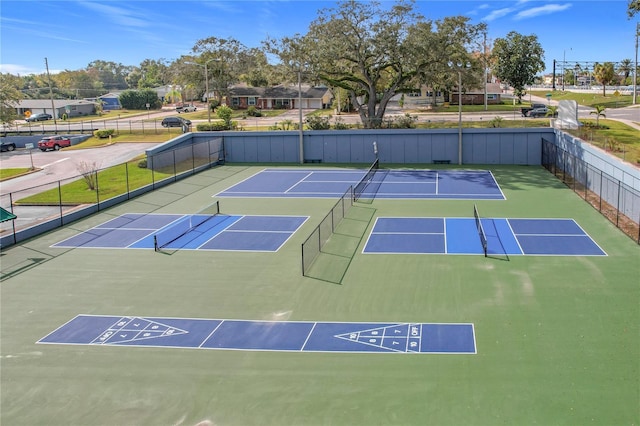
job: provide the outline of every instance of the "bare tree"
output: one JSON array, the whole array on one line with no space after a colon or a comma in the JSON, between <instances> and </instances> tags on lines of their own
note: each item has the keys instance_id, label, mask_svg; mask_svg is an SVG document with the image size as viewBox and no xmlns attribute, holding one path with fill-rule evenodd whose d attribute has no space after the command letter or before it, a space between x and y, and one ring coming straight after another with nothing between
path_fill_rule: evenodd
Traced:
<instances>
[{"instance_id":1,"label":"bare tree","mask_svg":"<svg viewBox=\"0 0 640 426\"><path fill-rule=\"evenodd\" d=\"M78 172L82 175L85 182L90 190L95 191L97 188L97 173L100 168L100 165L97 161L91 162L82 161L77 164L77 168Z\"/></svg>"}]
</instances>

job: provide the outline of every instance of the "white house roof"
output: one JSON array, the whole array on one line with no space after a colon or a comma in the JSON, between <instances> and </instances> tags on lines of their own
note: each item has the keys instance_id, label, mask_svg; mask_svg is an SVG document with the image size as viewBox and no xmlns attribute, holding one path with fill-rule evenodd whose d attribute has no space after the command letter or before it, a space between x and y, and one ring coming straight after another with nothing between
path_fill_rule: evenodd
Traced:
<instances>
[{"instance_id":1,"label":"white house roof","mask_svg":"<svg viewBox=\"0 0 640 426\"><path fill-rule=\"evenodd\" d=\"M50 99L29 99L25 100L22 100L18 102L16 107L22 109L50 109L52 105ZM95 104L95 102L84 100L68 100L54 99L53 102L55 109L63 108L67 106L75 106L80 105Z\"/></svg>"}]
</instances>

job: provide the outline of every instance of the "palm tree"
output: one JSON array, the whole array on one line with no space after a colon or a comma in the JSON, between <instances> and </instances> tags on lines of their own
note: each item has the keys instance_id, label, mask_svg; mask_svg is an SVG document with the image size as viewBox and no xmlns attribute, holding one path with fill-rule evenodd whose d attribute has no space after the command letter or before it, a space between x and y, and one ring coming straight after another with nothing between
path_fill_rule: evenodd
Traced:
<instances>
[{"instance_id":1,"label":"palm tree","mask_svg":"<svg viewBox=\"0 0 640 426\"><path fill-rule=\"evenodd\" d=\"M590 111L590 114L595 114L596 116L596 127L599 127L599 117L602 116L603 118L607 118L604 112L606 108L604 106L600 105L596 105L594 106L595 110L594 111Z\"/></svg>"},{"instance_id":2,"label":"palm tree","mask_svg":"<svg viewBox=\"0 0 640 426\"><path fill-rule=\"evenodd\" d=\"M617 72L623 75L623 84L627 85L627 80L633 69L633 64L631 60L632 59L624 59L619 63L618 67Z\"/></svg>"},{"instance_id":3,"label":"palm tree","mask_svg":"<svg viewBox=\"0 0 640 426\"><path fill-rule=\"evenodd\" d=\"M615 74L613 64L612 62L606 62L602 64L595 62L594 69L594 76L597 81L602 84L603 92L603 97L606 97L606 86L614 81Z\"/></svg>"}]
</instances>

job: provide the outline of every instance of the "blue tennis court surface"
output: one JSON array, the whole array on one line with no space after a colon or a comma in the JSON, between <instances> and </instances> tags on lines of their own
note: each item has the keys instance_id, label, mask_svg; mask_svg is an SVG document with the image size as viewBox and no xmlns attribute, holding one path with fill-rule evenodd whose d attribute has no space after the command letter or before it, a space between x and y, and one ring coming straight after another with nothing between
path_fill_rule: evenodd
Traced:
<instances>
[{"instance_id":1,"label":"blue tennis court surface","mask_svg":"<svg viewBox=\"0 0 640 426\"><path fill-rule=\"evenodd\" d=\"M401 218L380 217L376 221L364 248L363 253L410 254L462 254L467 255L484 254L474 218L429 218L423 217ZM533 255L574 256L606 256L606 254L573 219L528 219L482 218L481 220L486 236L489 255Z\"/></svg>"},{"instance_id":2,"label":"blue tennis court surface","mask_svg":"<svg viewBox=\"0 0 640 426\"><path fill-rule=\"evenodd\" d=\"M484 170L393 170L379 169L364 190L361 198L408 199L492 199L503 200L505 197L491 172ZM341 169L308 170L290 169L266 169L217 194L218 197L290 197L313 198L338 198L344 194L350 186L354 186L366 175L366 170Z\"/></svg>"},{"instance_id":3,"label":"blue tennis court surface","mask_svg":"<svg viewBox=\"0 0 640 426\"><path fill-rule=\"evenodd\" d=\"M79 315L38 341L43 344L103 345L232 350L377 353L476 354L475 333L473 323L387 323L285 322L236 320L105 316Z\"/></svg>"},{"instance_id":4,"label":"blue tennis court surface","mask_svg":"<svg viewBox=\"0 0 640 426\"><path fill-rule=\"evenodd\" d=\"M276 252L297 230L309 218L305 216L260 216L218 215L213 216L165 214L135 214L131 213L120 216L93 228L53 245L60 248L122 248L155 249L154 236L163 242L163 249L197 250L256 251ZM191 230L190 225L195 226Z\"/></svg>"}]
</instances>

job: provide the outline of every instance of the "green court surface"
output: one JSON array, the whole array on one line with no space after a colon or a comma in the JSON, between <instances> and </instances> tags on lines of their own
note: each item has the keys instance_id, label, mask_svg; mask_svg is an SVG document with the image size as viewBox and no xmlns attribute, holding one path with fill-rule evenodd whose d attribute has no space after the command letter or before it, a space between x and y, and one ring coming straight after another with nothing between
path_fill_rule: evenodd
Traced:
<instances>
[{"instance_id":1,"label":"green court surface","mask_svg":"<svg viewBox=\"0 0 640 426\"><path fill-rule=\"evenodd\" d=\"M211 204L213 195L253 175L264 166L224 165L203 172L3 251L0 311L0 425L195 425L199 423L223 425L640 425L640 247L544 169L537 167L499 166L490 167L507 200L378 200L356 203L304 278L301 273L301 245L337 201L332 199L219 198L223 214L311 216L278 252L173 251L55 248L51 245L126 213L193 213ZM477 354L340 353L206 350L124 346L35 344L39 340L79 314L120 316L293 321L433 323L473 323ZM371 255L361 253L376 217L472 217L474 202L485 218L573 218L608 256L541 256Z\"/></svg>"}]
</instances>

